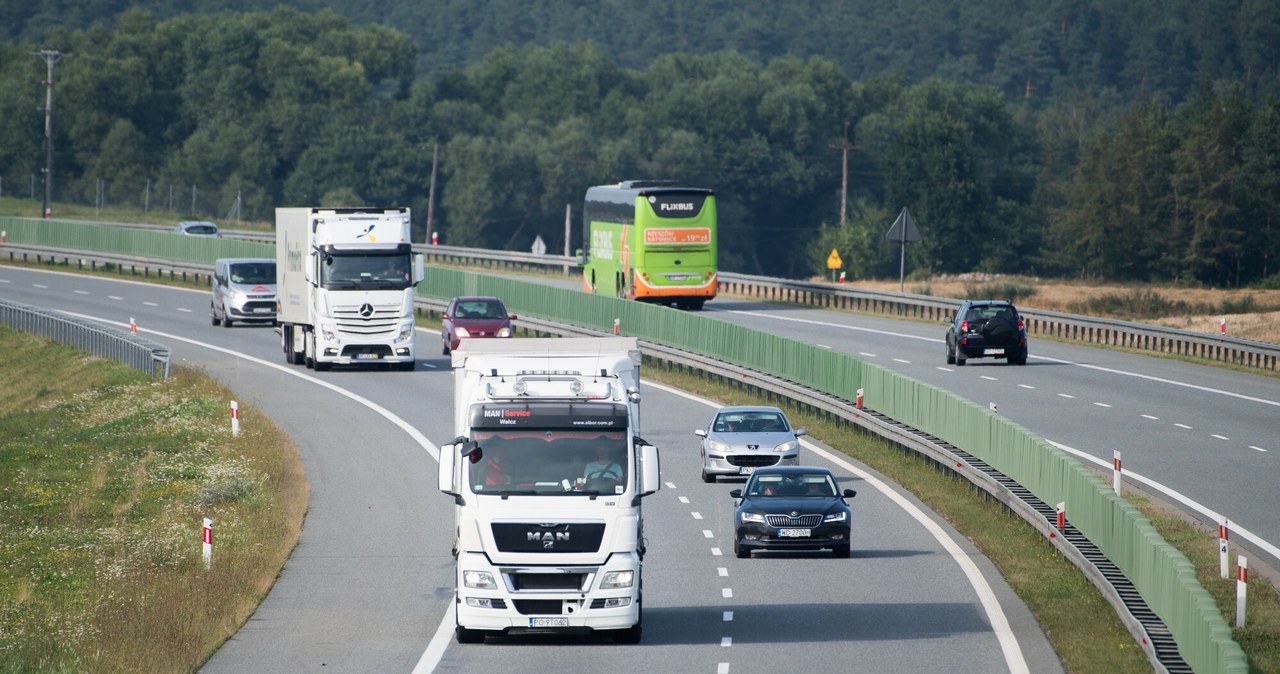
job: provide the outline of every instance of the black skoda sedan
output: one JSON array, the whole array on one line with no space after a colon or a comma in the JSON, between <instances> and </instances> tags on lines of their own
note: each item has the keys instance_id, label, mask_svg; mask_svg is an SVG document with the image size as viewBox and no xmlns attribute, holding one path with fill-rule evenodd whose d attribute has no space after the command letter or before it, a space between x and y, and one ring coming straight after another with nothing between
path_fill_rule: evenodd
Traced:
<instances>
[{"instance_id":1,"label":"black skoda sedan","mask_svg":"<svg viewBox=\"0 0 1280 674\"><path fill-rule=\"evenodd\" d=\"M732 498L740 499L735 515L735 554L741 558L749 557L753 550L810 550L831 549L836 557L845 558L850 554L851 512L844 499L857 496L853 489L840 490L832 473L827 468L808 466L777 466L756 469L744 488L730 491Z\"/></svg>"}]
</instances>

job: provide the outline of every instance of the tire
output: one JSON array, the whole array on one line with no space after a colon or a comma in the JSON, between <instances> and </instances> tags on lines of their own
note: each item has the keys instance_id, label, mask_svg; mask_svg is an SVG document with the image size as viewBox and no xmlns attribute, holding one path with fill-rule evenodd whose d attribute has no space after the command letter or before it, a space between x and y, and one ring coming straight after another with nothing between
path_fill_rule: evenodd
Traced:
<instances>
[{"instance_id":1,"label":"tire","mask_svg":"<svg viewBox=\"0 0 1280 674\"><path fill-rule=\"evenodd\" d=\"M955 365L959 367L965 365L967 359L961 355L958 348L955 355Z\"/></svg>"},{"instance_id":2,"label":"tire","mask_svg":"<svg viewBox=\"0 0 1280 674\"><path fill-rule=\"evenodd\" d=\"M401 371L415 371L416 361L409 361L409 362L397 364L397 369Z\"/></svg>"},{"instance_id":3,"label":"tire","mask_svg":"<svg viewBox=\"0 0 1280 674\"><path fill-rule=\"evenodd\" d=\"M717 476L714 474L710 474L703 470L701 474L702 480L705 483L713 484L717 482Z\"/></svg>"},{"instance_id":4,"label":"tire","mask_svg":"<svg viewBox=\"0 0 1280 674\"><path fill-rule=\"evenodd\" d=\"M738 540L735 540L734 547L734 551L737 558L744 559L750 558L751 554L750 550L743 548Z\"/></svg>"},{"instance_id":5,"label":"tire","mask_svg":"<svg viewBox=\"0 0 1280 674\"><path fill-rule=\"evenodd\" d=\"M842 546L837 546L833 549L833 553L835 558L845 559L849 558L850 554L850 546L846 544Z\"/></svg>"},{"instance_id":6,"label":"tire","mask_svg":"<svg viewBox=\"0 0 1280 674\"><path fill-rule=\"evenodd\" d=\"M642 622L638 621L634 626L620 630L615 630L612 636L615 643L631 645L640 644L642 636Z\"/></svg>"},{"instance_id":7,"label":"tire","mask_svg":"<svg viewBox=\"0 0 1280 674\"><path fill-rule=\"evenodd\" d=\"M457 625L455 629L455 637L458 643L463 644L479 644L484 642L485 636L483 630L476 630L462 627L461 625Z\"/></svg>"},{"instance_id":8,"label":"tire","mask_svg":"<svg viewBox=\"0 0 1280 674\"><path fill-rule=\"evenodd\" d=\"M284 352L286 363L293 365L298 363L292 344L292 339L293 331L292 326L281 326L282 351Z\"/></svg>"},{"instance_id":9,"label":"tire","mask_svg":"<svg viewBox=\"0 0 1280 674\"><path fill-rule=\"evenodd\" d=\"M224 314L222 321L223 327L227 328L231 328L233 324L232 320Z\"/></svg>"},{"instance_id":10,"label":"tire","mask_svg":"<svg viewBox=\"0 0 1280 674\"><path fill-rule=\"evenodd\" d=\"M211 315L211 324L216 327L220 325L220 320L217 316L214 308L211 302L210 317Z\"/></svg>"},{"instance_id":11,"label":"tire","mask_svg":"<svg viewBox=\"0 0 1280 674\"><path fill-rule=\"evenodd\" d=\"M1014 365L1018 366L1022 366L1026 365L1028 353L1024 351L1020 354L1016 356L1012 356L1008 359L1008 363Z\"/></svg>"},{"instance_id":12,"label":"tire","mask_svg":"<svg viewBox=\"0 0 1280 674\"><path fill-rule=\"evenodd\" d=\"M954 365L956 362L956 357L949 344L948 344L946 348L946 363L949 365Z\"/></svg>"}]
</instances>

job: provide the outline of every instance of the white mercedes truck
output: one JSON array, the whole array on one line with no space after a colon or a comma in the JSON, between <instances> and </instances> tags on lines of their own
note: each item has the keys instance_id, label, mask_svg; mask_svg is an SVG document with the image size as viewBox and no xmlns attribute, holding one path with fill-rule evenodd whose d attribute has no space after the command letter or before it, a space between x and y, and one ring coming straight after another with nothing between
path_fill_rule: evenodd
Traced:
<instances>
[{"instance_id":1,"label":"white mercedes truck","mask_svg":"<svg viewBox=\"0 0 1280 674\"><path fill-rule=\"evenodd\" d=\"M456 639L462 643L480 643L487 635L533 631L598 633L622 643L637 643L641 636L643 533L641 498L660 489L659 451L639 436L639 375L641 355L634 337L467 340L451 354L455 378L455 439L440 448L439 490L454 497L456 520Z\"/></svg>"},{"instance_id":2,"label":"white mercedes truck","mask_svg":"<svg viewBox=\"0 0 1280 674\"><path fill-rule=\"evenodd\" d=\"M423 256L413 254L410 245L410 214L408 208L276 208L277 318L286 362L323 370L335 364L380 363L411 371L415 364L415 338L414 287L424 278Z\"/></svg>"}]
</instances>

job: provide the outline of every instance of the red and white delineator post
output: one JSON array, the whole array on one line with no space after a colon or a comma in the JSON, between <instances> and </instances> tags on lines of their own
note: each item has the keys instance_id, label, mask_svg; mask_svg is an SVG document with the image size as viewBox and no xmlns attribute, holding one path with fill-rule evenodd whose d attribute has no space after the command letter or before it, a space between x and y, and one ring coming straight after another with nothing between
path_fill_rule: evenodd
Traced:
<instances>
[{"instance_id":1,"label":"red and white delineator post","mask_svg":"<svg viewBox=\"0 0 1280 674\"><path fill-rule=\"evenodd\" d=\"M238 436L240 431L240 425L238 405L237 401L231 400L230 405L231 427L233 436Z\"/></svg>"},{"instance_id":2,"label":"red and white delineator post","mask_svg":"<svg viewBox=\"0 0 1280 674\"><path fill-rule=\"evenodd\" d=\"M613 318L613 335L620 335L620 318Z\"/></svg>"},{"instance_id":3,"label":"red and white delineator post","mask_svg":"<svg viewBox=\"0 0 1280 674\"><path fill-rule=\"evenodd\" d=\"M137 325L134 317L130 317L129 321L130 325L130 334L137 334Z\"/></svg>"},{"instance_id":4,"label":"red and white delineator post","mask_svg":"<svg viewBox=\"0 0 1280 674\"><path fill-rule=\"evenodd\" d=\"M1236 611L1236 627L1241 628L1245 626L1247 582L1247 559L1243 556L1238 556L1238 564L1236 598L1237 602Z\"/></svg>"},{"instance_id":5,"label":"red and white delineator post","mask_svg":"<svg viewBox=\"0 0 1280 674\"><path fill-rule=\"evenodd\" d=\"M858 409L862 409L864 404L864 388L858 388L856 392L856 406Z\"/></svg>"},{"instance_id":6,"label":"red and white delineator post","mask_svg":"<svg viewBox=\"0 0 1280 674\"><path fill-rule=\"evenodd\" d=\"M204 517L202 531L203 558L204 568L208 571L211 567L212 543L212 528L213 524L212 520Z\"/></svg>"},{"instance_id":7,"label":"red and white delineator post","mask_svg":"<svg viewBox=\"0 0 1280 674\"><path fill-rule=\"evenodd\" d=\"M1057 513L1056 520L1057 528L1060 532L1065 528L1066 518L1066 509L1065 502L1059 502L1056 507Z\"/></svg>"},{"instance_id":8,"label":"red and white delineator post","mask_svg":"<svg viewBox=\"0 0 1280 674\"><path fill-rule=\"evenodd\" d=\"M1122 488L1121 484L1122 478L1122 469L1121 452L1118 450L1113 450L1113 490L1117 495L1121 494Z\"/></svg>"},{"instance_id":9,"label":"red and white delineator post","mask_svg":"<svg viewBox=\"0 0 1280 674\"><path fill-rule=\"evenodd\" d=\"M1229 554L1229 520L1225 517L1220 520L1219 531L1220 572L1220 577L1224 579L1228 578Z\"/></svg>"}]
</instances>

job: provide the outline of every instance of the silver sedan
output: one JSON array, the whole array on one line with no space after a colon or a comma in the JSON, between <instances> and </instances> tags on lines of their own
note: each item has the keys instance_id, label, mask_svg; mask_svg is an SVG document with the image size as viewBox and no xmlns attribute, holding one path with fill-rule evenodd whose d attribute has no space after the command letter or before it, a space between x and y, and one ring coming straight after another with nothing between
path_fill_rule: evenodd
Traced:
<instances>
[{"instance_id":1,"label":"silver sedan","mask_svg":"<svg viewBox=\"0 0 1280 674\"><path fill-rule=\"evenodd\" d=\"M805 429L792 428L785 414L780 408L765 406L732 406L720 408L705 429L699 428L693 432L702 439L701 446L702 466L701 475L704 482L713 483L719 475L733 476L749 476L756 468L779 465L798 465L799 437L806 434Z\"/></svg>"}]
</instances>

